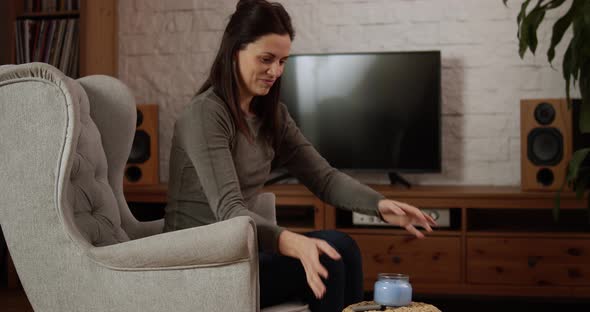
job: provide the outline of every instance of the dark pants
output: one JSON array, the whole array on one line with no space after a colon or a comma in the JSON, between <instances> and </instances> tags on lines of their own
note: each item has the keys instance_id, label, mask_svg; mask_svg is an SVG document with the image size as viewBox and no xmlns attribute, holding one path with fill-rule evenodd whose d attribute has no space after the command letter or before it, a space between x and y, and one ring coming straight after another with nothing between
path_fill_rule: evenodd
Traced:
<instances>
[{"instance_id":1,"label":"dark pants","mask_svg":"<svg viewBox=\"0 0 590 312\"><path fill-rule=\"evenodd\" d=\"M325 312L336 311L340 312L344 307L363 300L363 277L361 257L356 243L349 235L335 231L317 231L304 234L309 237L318 238L326 241L339 252L342 257L340 260L334 260L325 255L320 256L320 261L328 272L328 279L322 279L326 287L326 291L322 299L316 299L307 283L305 272L300 260L277 254L259 252L260 284L260 290L261 308L286 302L290 300L299 299L309 304L312 311L320 311Z\"/></svg>"}]
</instances>

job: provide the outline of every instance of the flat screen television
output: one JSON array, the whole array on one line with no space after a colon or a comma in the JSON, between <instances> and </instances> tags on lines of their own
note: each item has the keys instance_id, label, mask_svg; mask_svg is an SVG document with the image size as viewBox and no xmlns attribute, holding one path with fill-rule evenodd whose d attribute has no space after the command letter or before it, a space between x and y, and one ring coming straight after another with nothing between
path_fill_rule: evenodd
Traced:
<instances>
[{"instance_id":1,"label":"flat screen television","mask_svg":"<svg viewBox=\"0 0 590 312\"><path fill-rule=\"evenodd\" d=\"M303 133L320 153L335 167L340 169L373 170L406 173L435 173L441 171L441 60L439 51L413 52L359 53L335 54L294 55L289 57L281 81L281 101L286 104L291 115Z\"/></svg>"}]
</instances>

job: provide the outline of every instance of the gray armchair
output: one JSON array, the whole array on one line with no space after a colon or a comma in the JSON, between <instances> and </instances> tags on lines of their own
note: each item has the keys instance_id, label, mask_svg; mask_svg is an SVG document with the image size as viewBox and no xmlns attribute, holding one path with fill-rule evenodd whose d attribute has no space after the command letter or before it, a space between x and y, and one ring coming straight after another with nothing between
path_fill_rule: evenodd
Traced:
<instances>
[{"instance_id":1,"label":"gray armchair","mask_svg":"<svg viewBox=\"0 0 590 312\"><path fill-rule=\"evenodd\" d=\"M93 76L72 80L50 65L39 63L0 66L0 223L22 284L33 308L41 311L259 311L258 257L255 225L250 218L240 217L210 225L162 234L163 221L138 222L129 211L122 190L123 171L133 138L136 112L133 97L127 88L116 79L105 76ZM300 306L289 311L300 311Z\"/></svg>"}]
</instances>

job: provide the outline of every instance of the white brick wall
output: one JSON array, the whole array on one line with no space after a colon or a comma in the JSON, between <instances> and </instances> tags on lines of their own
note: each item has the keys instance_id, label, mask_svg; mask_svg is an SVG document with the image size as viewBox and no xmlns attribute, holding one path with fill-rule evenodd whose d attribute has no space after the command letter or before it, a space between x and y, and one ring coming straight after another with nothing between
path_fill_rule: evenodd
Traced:
<instances>
[{"instance_id":1,"label":"white brick wall","mask_svg":"<svg viewBox=\"0 0 590 312\"><path fill-rule=\"evenodd\" d=\"M297 33L292 53L317 53L334 52L440 50L442 55L443 174L405 175L411 182L425 184L471 184L516 185L520 183L520 158L519 103L520 98L564 97L564 83L559 69L564 47L558 49L553 69L548 66L545 55L550 34L550 26L564 11L555 11L548 15L540 30L537 56L529 54L522 61L518 56L515 21L521 1L510 0L508 9L498 0L280 0L291 15ZM204 80L217 50L224 27L235 7L236 0L120 0L119 5L119 76L133 90L139 103L156 103L160 105L160 149L162 181L167 181L170 143L174 121ZM384 174L351 172L354 176L367 183L388 183Z\"/></svg>"}]
</instances>

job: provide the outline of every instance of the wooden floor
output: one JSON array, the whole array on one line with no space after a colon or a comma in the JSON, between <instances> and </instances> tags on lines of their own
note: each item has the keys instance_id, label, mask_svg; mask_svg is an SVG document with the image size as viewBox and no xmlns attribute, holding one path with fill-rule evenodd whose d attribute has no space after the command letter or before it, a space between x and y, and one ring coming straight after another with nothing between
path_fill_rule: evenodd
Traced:
<instances>
[{"instance_id":1,"label":"wooden floor","mask_svg":"<svg viewBox=\"0 0 590 312\"><path fill-rule=\"evenodd\" d=\"M433 297L416 298L416 301L426 302L434 305L444 312L496 312L500 311L505 312L547 312L576 311L590 311L590 298L571 299L539 298L523 298L485 297L437 296Z\"/></svg>"},{"instance_id":2,"label":"wooden floor","mask_svg":"<svg viewBox=\"0 0 590 312\"><path fill-rule=\"evenodd\" d=\"M450 312L495 312L499 311L506 312L518 312L527 311L544 312L567 311L590 311L590 299L557 301L547 298L543 300L537 299L511 298L513 299L501 298L469 298L447 297L419 297L414 300L430 303L438 307L441 311ZM33 311L23 290L21 289L14 290L5 288L0 288L0 311L5 312L31 312ZM370 300L370 295L368 292L365 299Z\"/></svg>"},{"instance_id":3,"label":"wooden floor","mask_svg":"<svg viewBox=\"0 0 590 312\"><path fill-rule=\"evenodd\" d=\"M5 288L0 290L0 310L3 312L32 312L33 310L23 290L19 289L14 290Z\"/></svg>"}]
</instances>

